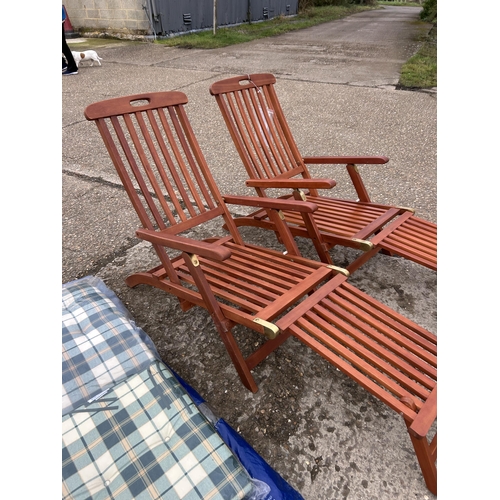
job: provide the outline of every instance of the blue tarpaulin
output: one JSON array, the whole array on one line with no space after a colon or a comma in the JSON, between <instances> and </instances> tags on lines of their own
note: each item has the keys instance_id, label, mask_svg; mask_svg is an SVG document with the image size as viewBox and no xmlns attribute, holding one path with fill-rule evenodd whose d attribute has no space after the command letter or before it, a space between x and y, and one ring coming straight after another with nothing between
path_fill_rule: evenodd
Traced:
<instances>
[{"instance_id":1,"label":"blue tarpaulin","mask_svg":"<svg viewBox=\"0 0 500 500\"><path fill-rule=\"evenodd\" d=\"M262 458L224 419L215 417L214 425L219 434L232 451L237 456L252 478L263 482L270 487L270 491L266 497L259 497L259 500L304 500L302 496L294 489ZM205 411L203 398L177 374L170 368L174 374L196 404L206 416L208 412Z\"/></svg>"}]
</instances>

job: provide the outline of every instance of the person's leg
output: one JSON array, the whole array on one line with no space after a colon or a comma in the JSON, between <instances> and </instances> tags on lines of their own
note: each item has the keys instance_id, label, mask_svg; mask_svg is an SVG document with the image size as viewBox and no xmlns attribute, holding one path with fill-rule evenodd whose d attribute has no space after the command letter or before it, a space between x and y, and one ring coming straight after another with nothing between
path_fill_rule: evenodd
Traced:
<instances>
[{"instance_id":1,"label":"person's leg","mask_svg":"<svg viewBox=\"0 0 500 500\"><path fill-rule=\"evenodd\" d=\"M74 73L78 71L78 68L75 61L73 57L70 49L66 41L64 27L64 23L62 23L62 51L66 59L67 63L67 67L66 72L69 73ZM64 59L63 62L64 65Z\"/></svg>"}]
</instances>

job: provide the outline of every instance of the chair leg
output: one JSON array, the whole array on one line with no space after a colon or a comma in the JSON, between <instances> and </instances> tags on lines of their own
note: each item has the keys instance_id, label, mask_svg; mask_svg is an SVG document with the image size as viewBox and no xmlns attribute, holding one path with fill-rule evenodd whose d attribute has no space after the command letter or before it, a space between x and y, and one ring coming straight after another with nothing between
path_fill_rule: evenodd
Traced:
<instances>
[{"instance_id":1,"label":"chair leg","mask_svg":"<svg viewBox=\"0 0 500 500\"><path fill-rule=\"evenodd\" d=\"M437 438L435 437L430 445L426 437L416 437L409 431L409 435L413 445L427 488L435 495L437 495L437 468L435 462L436 452L431 449L431 446L436 447ZM408 428L410 427L411 423L405 420L405 422Z\"/></svg>"},{"instance_id":2,"label":"chair leg","mask_svg":"<svg viewBox=\"0 0 500 500\"><path fill-rule=\"evenodd\" d=\"M249 390L254 393L258 392L258 387L242 354L230 330L223 328L219 328L219 325L216 325L222 340L231 359L244 386Z\"/></svg>"},{"instance_id":3,"label":"chair leg","mask_svg":"<svg viewBox=\"0 0 500 500\"><path fill-rule=\"evenodd\" d=\"M244 386L253 393L257 392L258 388L247 364L231 332L231 323L223 314L200 267L198 260L196 256L183 253L184 260L195 282L199 292L202 296L209 312L212 318L229 355L237 371Z\"/></svg>"},{"instance_id":4,"label":"chair leg","mask_svg":"<svg viewBox=\"0 0 500 500\"><path fill-rule=\"evenodd\" d=\"M281 332L276 338L272 340L268 340L259 348L246 358L246 363L249 368L252 369L265 359L275 350L281 345L291 336L291 332Z\"/></svg>"}]
</instances>

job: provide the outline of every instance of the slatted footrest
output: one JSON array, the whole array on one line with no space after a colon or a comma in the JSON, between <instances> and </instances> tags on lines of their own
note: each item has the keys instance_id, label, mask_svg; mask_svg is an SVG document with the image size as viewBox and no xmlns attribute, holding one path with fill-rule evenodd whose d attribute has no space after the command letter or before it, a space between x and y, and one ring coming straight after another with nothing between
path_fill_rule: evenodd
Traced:
<instances>
[{"instance_id":1,"label":"slatted footrest","mask_svg":"<svg viewBox=\"0 0 500 500\"><path fill-rule=\"evenodd\" d=\"M371 241L374 243L380 241L379 245L385 250L392 253L408 259L425 266L433 270L437 270L437 225L411 215L406 219L400 218L386 228Z\"/></svg>"},{"instance_id":2,"label":"slatted footrest","mask_svg":"<svg viewBox=\"0 0 500 500\"><path fill-rule=\"evenodd\" d=\"M322 291L324 287L300 304L306 311L302 310L300 315L291 312L277 323L280 328L287 329L298 339L310 347L388 406L401 415L407 423L412 439L420 439L419 448L414 447L426 481L431 489L433 480L426 477L428 470L432 471L431 477L435 476L435 465L431 459L437 455L435 450L430 450L425 437L436 419L437 355L437 337L346 282L334 283L342 278L335 278L331 283L329 292ZM427 446L424 453L421 448Z\"/></svg>"},{"instance_id":3,"label":"slatted footrest","mask_svg":"<svg viewBox=\"0 0 500 500\"><path fill-rule=\"evenodd\" d=\"M434 335L344 281L325 296L316 298L314 294L303 302L309 309L294 320L293 311L288 316L294 321L287 326L287 316L276 323L280 328L289 327L295 337L304 342L394 410L413 421L436 385L437 373L437 341ZM401 402L401 398L408 398L415 403L416 411Z\"/></svg>"}]
</instances>

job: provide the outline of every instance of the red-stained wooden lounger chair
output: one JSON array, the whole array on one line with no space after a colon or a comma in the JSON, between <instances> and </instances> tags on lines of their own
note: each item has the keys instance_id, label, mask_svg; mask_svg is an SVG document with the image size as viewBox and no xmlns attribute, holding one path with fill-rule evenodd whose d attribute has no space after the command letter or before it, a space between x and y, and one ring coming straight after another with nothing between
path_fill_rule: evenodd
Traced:
<instances>
[{"instance_id":1,"label":"red-stained wooden lounger chair","mask_svg":"<svg viewBox=\"0 0 500 500\"><path fill-rule=\"evenodd\" d=\"M416 217L411 209L377 204L371 201L356 164L385 164L389 159L385 157L344 157L326 156L302 157L298 149L286 120L274 87L276 80L272 74L249 74L222 80L211 84L210 92L216 99L232 138L250 179L246 185L255 188L259 196L269 196L265 189L274 188L292 189L294 193L283 197L308 200L316 203L319 208L313 215L323 241L314 243L323 262L332 262L328 250L337 244L366 251L347 268L353 271L378 251L383 250L390 254L396 254L435 270L437 266L437 225ZM323 188L316 184L306 166L310 164L345 164L358 196L359 200L336 199L319 195L317 190ZM260 210L246 217L238 218L237 225L251 225L274 230L266 210ZM311 233L297 214L285 212L286 219L294 236L311 237Z\"/></svg>"},{"instance_id":2,"label":"red-stained wooden lounger chair","mask_svg":"<svg viewBox=\"0 0 500 500\"><path fill-rule=\"evenodd\" d=\"M436 417L436 336L400 315L349 284L347 274L331 265L306 259L298 255L293 238L279 216L277 210L295 210L307 216L317 209L316 204L294 200L277 200L258 197L221 196L194 135L184 108L188 98L182 92L160 92L118 98L92 104L85 109L86 118L95 122L142 225L136 236L152 243L161 263L153 269L131 275L126 281L131 288L141 284L151 285L177 297L183 310L196 306L204 307L210 314L244 385L252 392L258 390L251 371L291 335L309 346L404 418L428 487L431 491L436 492L436 436L429 442L427 436ZM245 243L227 208L226 203L249 204L271 210L276 226L288 248L288 254ZM268 337L264 344L245 360L231 332L234 325L243 325ZM217 217L228 229L230 234L200 241L182 234Z\"/></svg>"}]
</instances>

